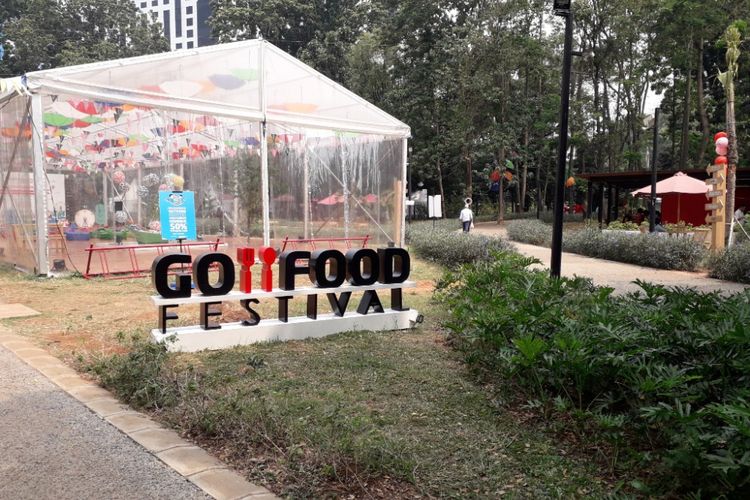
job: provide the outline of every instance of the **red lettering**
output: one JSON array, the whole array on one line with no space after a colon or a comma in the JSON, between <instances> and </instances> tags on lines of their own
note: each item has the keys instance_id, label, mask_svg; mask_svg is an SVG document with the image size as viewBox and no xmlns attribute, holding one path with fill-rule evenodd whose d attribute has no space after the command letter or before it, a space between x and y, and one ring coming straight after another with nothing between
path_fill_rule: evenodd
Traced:
<instances>
[{"instance_id":1,"label":"red lettering","mask_svg":"<svg viewBox=\"0 0 750 500\"><path fill-rule=\"evenodd\" d=\"M241 265L240 276L240 290L244 293L251 293L252 289L252 274L250 268L254 263L255 259L255 250L252 248L237 248L237 259Z\"/></svg>"},{"instance_id":2,"label":"red lettering","mask_svg":"<svg viewBox=\"0 0 750 500\"><path fill-rule=\"evenodd\" d=\"M262 262L263 266L261 273L261 288L265 291L270 292L273 288L273 275L271 265L275 262L277 255L276 250L271 247L263 247L259 249L259 258Z\"/></svg>"}]
</instances>

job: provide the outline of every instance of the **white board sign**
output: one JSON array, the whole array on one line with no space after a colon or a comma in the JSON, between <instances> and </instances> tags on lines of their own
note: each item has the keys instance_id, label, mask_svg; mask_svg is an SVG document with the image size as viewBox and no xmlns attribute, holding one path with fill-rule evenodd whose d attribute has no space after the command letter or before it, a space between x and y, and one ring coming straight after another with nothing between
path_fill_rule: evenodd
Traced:
<instances>
[{"instance_id":1,"label":"white board sign","mask_svg":"<svg viewBox=\"0 0 750 500\"><path fill-rule=\"evenodd\" d=\"M437 195L433 196L428 196L428 212L429 218L442 218L442 199L441 195Z\"/></svg>"}]
</instances>

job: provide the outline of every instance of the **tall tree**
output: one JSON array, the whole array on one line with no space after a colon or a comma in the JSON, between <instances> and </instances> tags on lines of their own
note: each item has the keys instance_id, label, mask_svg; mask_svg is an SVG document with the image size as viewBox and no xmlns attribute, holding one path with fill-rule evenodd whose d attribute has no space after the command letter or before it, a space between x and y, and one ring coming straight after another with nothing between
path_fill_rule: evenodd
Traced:
<instances>
[{"instance_id":1,"label":"tall tree","mask_svg":"<svg viewBox=\"0 0 750 500\"><path fill-rule=\"evenodd\" d=\"M131 0L69 0L62 2L55 0L29 0L6 10L8 17L0 21L0 28L3 43L6 49L0 70L5 74L22 74L26 72L60 66L120 58L169 50L169 44L162 34L160 26L138 10Z\"/></svg>"}]
</instances>

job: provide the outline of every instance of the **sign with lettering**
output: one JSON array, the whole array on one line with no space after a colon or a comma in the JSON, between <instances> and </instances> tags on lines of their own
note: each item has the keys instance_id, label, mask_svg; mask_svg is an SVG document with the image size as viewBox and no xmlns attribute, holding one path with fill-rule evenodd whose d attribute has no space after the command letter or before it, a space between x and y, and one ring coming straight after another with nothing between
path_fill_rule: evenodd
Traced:
<instances>
[{"instance_id":1,"label":"sign with lettering","mask_svg":"<svg viewBox=\"0 0 750 500\"><path fill-rule=\"evenodd\" d=\"M229 255L217 252L201 254L194 259L188 254L164 254L153 261L151 270L152 284L159 295L151 297L158 310L158 328L152 331L152 339L158 342L171 338L168 349L190 352L207 349L218 349L259 342L319 337L352 330L382 331L411 328L420 316L417 311L404 307L402 289L417 286L414 282L407 281L410 274L410 255L403 248L353 249L344 253L334 249L310 251L295 250L282 253L278 259L278 287L273 286L273 268L277 255L273 247L258 248L241 248L237 250L238 270ZM179 319L177 308L196 303L200 308L200 325L191 327L169 327L169 322ZM248 317L238 322L222 323L213 321L221 317L221 304L226 301L237 301ZM266 298L277 301L277 318L264 320L254 306ZM296 297L306 297L306 316L290 317L290 301ZM251 269L256 262L256 255L261 265L260 290L253 290ZM330 313L319 314L318 298L324 294L330 307ZM355 312L347 311L352 294L362 292ZM390 307L385 309L378 291L390 292ZM298 286L298 276L307 276L309 285ZM192 273L179 271L187 264L192 264ZM219 274L212 282L209 273ZM239 291L234 290L238 275ZM174 273L174 283L169 282ZM193 286L200 293L193 293Z\"/></svg>"},{"instance_id":2,"label":"sign with lettering","mask_svg":"<svg viewBox=\"0 0 750 500\"><path fill-rule=\"evenodd\" d=\"M704 209L707 211L720 210L724 208L724 204L721 200L717 200L715 203L711 203L707 204L704 205Z\"/></svg>"},{"instance_id":3,"label":"sign with lettering","mask_svg":"<svg viewBox=\"0 0 750 500\"><path fill-rule=\"evenodd\" d=\"M178 240L182 239L191 240L196 240L196 231L195 210L194 193L190 191L178 192L161 191L159 194L159 201L161 232L163 238L167 240Z\"/></svg>"}]
</instances>

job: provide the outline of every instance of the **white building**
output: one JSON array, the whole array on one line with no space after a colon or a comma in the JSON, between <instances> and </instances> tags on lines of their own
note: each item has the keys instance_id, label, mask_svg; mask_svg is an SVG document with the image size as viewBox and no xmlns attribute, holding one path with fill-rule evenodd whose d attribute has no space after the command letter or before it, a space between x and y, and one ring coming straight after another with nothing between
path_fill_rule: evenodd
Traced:
<instances>
[{"instance_id":1,"label":"white building","mask_svg":"<svg viewBox=\"0 0 750 500\"><path fill-rule=\"evenodd\" d=\"M150 15L154 21L162 24L165 37L170 41L171 50L189 49L212 44L210 28L207 23L211 13L209 0L133 0L135 4L141 11Z\"/></svg>"}]
</instances>

